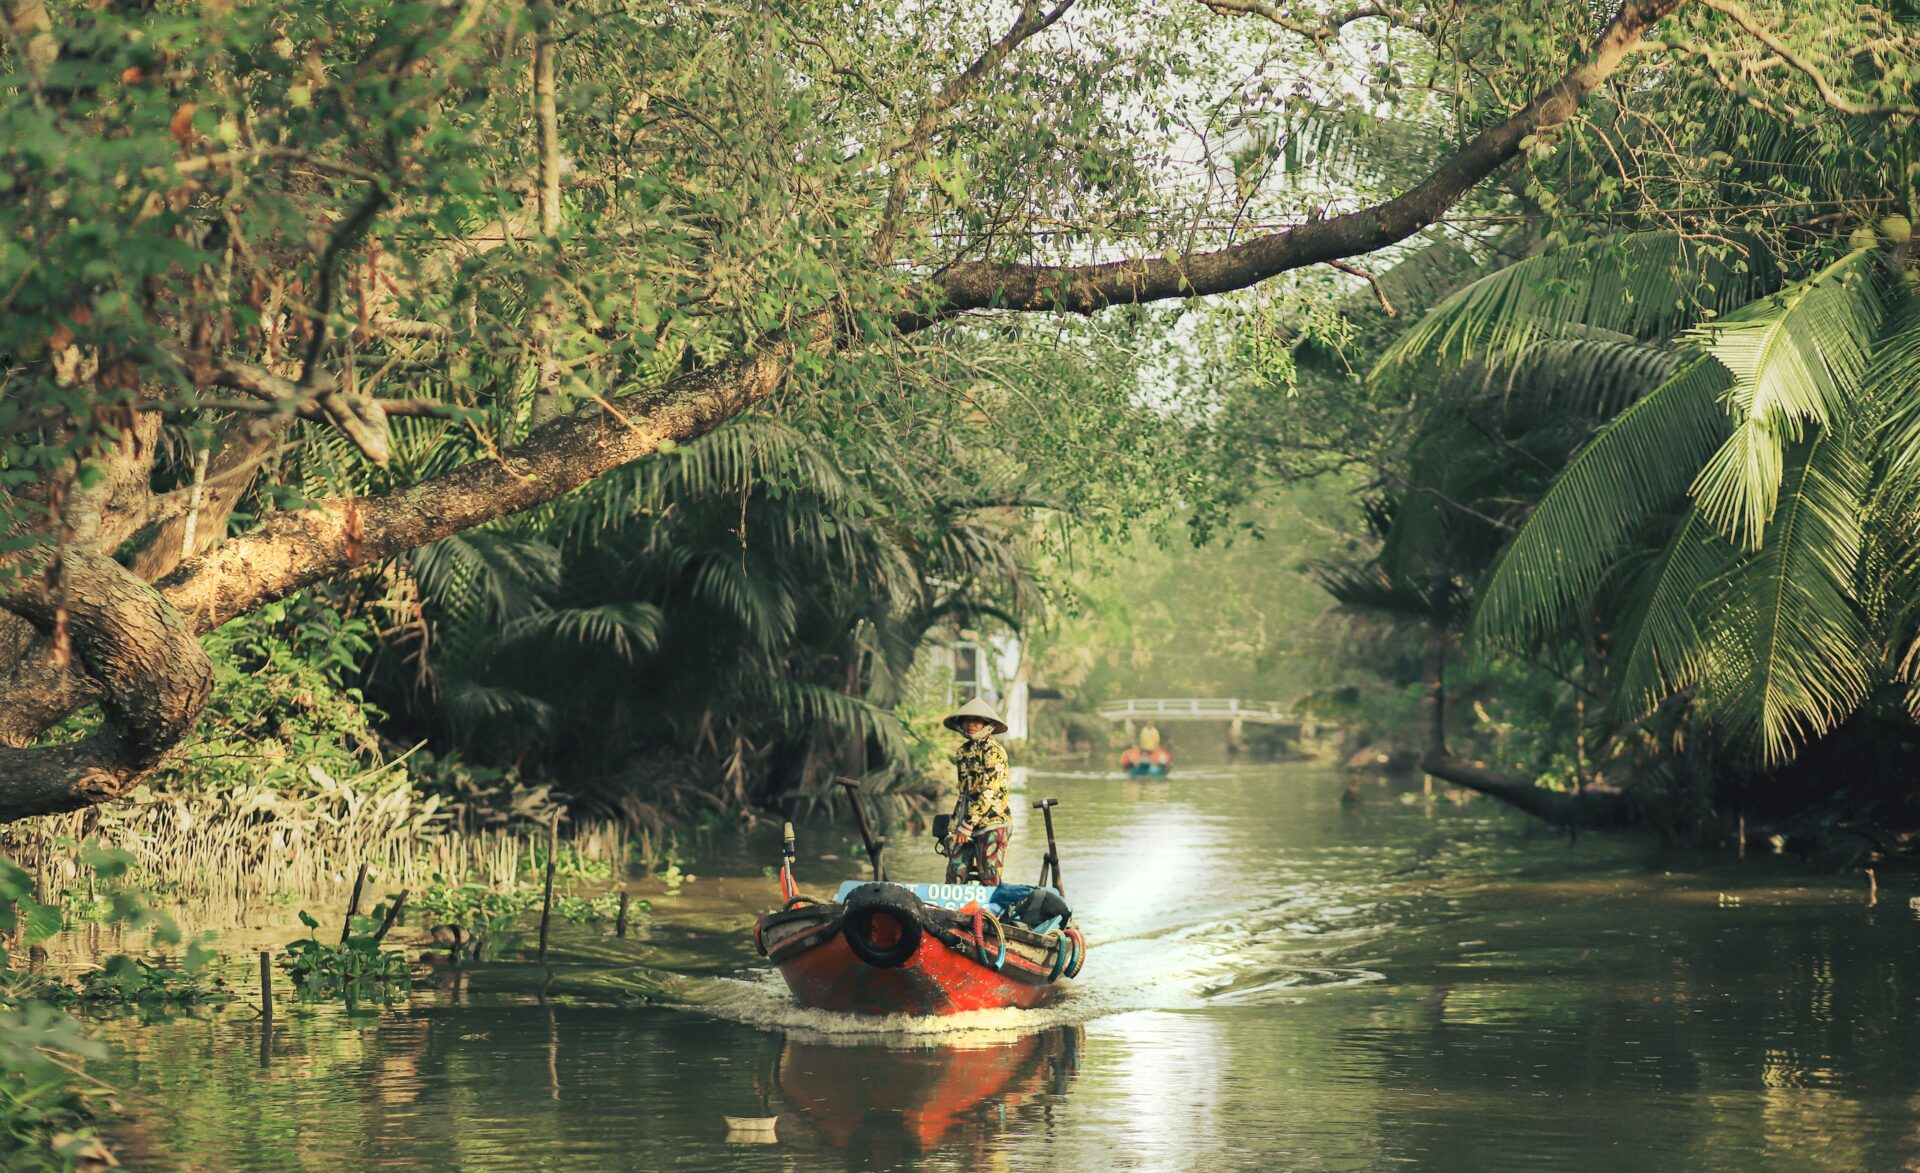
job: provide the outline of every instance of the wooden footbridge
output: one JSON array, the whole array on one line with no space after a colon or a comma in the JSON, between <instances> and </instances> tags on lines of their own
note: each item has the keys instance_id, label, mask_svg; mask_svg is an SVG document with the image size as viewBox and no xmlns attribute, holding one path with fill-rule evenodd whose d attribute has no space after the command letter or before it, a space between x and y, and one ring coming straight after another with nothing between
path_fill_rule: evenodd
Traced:
<instances>
[{"instance_id":1,"label":"wooden footbridge","mask_svg":"<svg viewBox=\"0 0 1920 1173\"><path fill-rule=\"evenodd\" d=\"M1267 724L1291 724L1300 722L1301 718L1290 706L1280 702L1221 698L1132 698L1101 703L1097 710L1100 716L1116 721L1135 722L1149 720L1156 722L1175 721L1226 721L1239 725L1244 723Z\"/></svg>"}]
</instances>

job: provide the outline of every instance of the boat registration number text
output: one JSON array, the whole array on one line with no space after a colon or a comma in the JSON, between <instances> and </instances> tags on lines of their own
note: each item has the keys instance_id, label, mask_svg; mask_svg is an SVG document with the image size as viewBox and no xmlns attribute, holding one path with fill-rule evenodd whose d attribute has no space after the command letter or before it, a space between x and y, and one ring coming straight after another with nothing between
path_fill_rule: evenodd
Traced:
<instances>
[{"instance_id":1,"label":"boat registration number text","mask_svg":"<svg viewBox=\"0 0 1920 1173\"><path fill-rule=\"evenodd\" d=\"M923 902L947 909L959 909L972 901L985 906L996 889L991 886L976 884L913 883L897 885L907 889ZM835 895L836 901L843 901L851 891L862 885L863 881L845 881Z\"/></svg>"}]
</instances>

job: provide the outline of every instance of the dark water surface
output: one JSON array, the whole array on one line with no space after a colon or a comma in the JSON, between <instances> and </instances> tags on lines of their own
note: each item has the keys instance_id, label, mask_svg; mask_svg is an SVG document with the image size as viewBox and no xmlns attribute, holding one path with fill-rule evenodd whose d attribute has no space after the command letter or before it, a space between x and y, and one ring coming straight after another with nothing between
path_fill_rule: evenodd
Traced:
<instances>
[{"instance_id":1,"label":"dark water surface","mask_svg":"<svg viewBox=\"0 0 1920 1173\"><path fill-rule=\"evenodd\" d=\"M675 896L655 892L656 923L632 942L569 935L545 995L535 973L486 967L396 1008L361 1013L283 1006L264 1068L258 1023L244 1005L152 1028L107 1027L116 1057L98 1069L133 1113L113 1138L128 1168L176 1170L1132 1169L1485 1169L1888 1170L1920 1168L1920 922L1911 878L1884 875L1872 906L1860 872L1835 873L1791 860L1673 852L1639 839L1545 835L1487 803L1428 802L1369 784L1355 808L1341 807L1342 777L1298 766L1180 771L1166 784L1071 774L1029 774L1027 796L1057 795L1067 888L1095 946L1075 993L1057 1008L902 1027L797 1010L744 941L753 913L770 901L772 836L718 835ZM853 871L843 828L803 828L802 887L822 892ZM774 1143L729 1139L721 1116L779 1116ZM1041 837L1021 827L1009 871L1023 880L1038 872ZM637 994L680 1003L622 1005Z\"/></svg>"}]
</instances>

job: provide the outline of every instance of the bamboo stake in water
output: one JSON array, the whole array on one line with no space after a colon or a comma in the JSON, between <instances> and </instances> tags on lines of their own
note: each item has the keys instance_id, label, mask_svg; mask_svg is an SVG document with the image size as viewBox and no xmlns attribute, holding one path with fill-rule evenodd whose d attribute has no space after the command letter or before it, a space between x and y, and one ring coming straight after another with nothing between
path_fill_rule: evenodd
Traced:
<instances>
[{"instance_id":1,"label":"bamboo stake in water","mask_svg":"<svg viewBox=\"0 0 1920 1173\"><path fill-rule=\"evenodd\" d=\"M345 945L349 939L352 921L359 913L362 893L369 866L363 862L359 867L351 893L350 899L343 922L340 944Z\"/></svg>"},{"instance_id":2,"label":"bamboo stake in water","mask_svg":"<svg viewBox=\"0 0 1920 1173\"><path fill-rule=\"evenodd\" d=\"M372 939L375 944L381 943L389 931L398 921L409 895L409 890L403 888L398 894L393 903L389 908L382 923L374 934Z\"/></svg>"},{"instance_id":3,"label":"bamboo stake in water","mask_svg":"<svg viewBox=\"0 0 1920 1173\"><path fill-rule=\"evenodd\" d=\"M543 902L539 933L538 959L543 965L547 960L550 918L557 861L559 811L555 811L550 823L549 848L545 876Z\"/></svg>"},{"instance_id":4,"label":"bamboo stake in water","mask_svg":"<svg viewBox=\"0 0 1920 1173\"><path fill-rule=\"evenodd\" d=\"M260 1002L262 1018L262 1028L260 1050L260 1061L262 1066L268 1065L270 1058L270 1044L273 1021L273 1003L271 979L271 956L269 951L263 950L259 953L260 973Z\"/></svg>"},{"instance_id":5,"label":"bamboo stake in water","mask_svg":"<svg viewBox=\"0 0 1920 1173\"><path fill-rule=\"evenodd\" d=\"M630 893L623 889L620 893L619 907L616 922L616 936L623 939L627 936Z\"/></svg>"}]
</instances>

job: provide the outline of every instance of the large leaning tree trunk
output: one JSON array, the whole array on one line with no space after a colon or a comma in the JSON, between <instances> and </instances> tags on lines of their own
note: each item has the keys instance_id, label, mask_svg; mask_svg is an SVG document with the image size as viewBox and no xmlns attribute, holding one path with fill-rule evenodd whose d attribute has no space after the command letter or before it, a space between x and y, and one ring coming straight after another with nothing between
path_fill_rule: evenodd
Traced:
<instances>
[{"instance_id":1,"label":"large leaning tree trunk","mask_svg":"<svg viewBox=\"0 0 1920 1173\"><path fill-rule=\"evenodd\" d=\"M1454 755L1448 747L1446 665L1450 636L1438 627L1429 634L1424 663L1420 712L1423 738L1421 769L1430 776L1490 796L1549 823L1574 828L1612 829L1630 826L1638 821L1638 812L1626 794L1612 789L1571 792L1550 790L1529 781Z\"/></svg>"},{"instance_id":2,"label":"large leaning tree trunk","mask_svg":"<svg viewBox=\"0 0 1920 1173\"><path fill-rule=\"evenodd\" d=\"M775 395L799 367L891 333L916 333L970 313L1076 313L1242 290L1286 272L1391 246L1428 226L1521 151L1523 142L1565 121L1684 0L1628 0L1560 79L1478 133L1403 195L1219 249L1079 266L948 259L898 281L892 256L917 170L946 113L1069 10L1024 2L1016 23L935 94L902 142L870 157L894 163L868 259L875 280L798 307L748 334L731 355L683 353L679 375L557 407L563 361L545 334L536 340L537 412L518 440L457 466L404 478L367 496L320 495L232 533L231 518L251 483L301 429L329 429L368 462L385 468L394 455L389 420L407 416L466 416L450 404L373 393L413 363L400 340L439 344L460 334L461 322L392 318L382 288L399 289L369 239L382 217L407 209L409 153L430 150L419 113L469 99L448 81L485 5L396 5L420 22L399 39L373 41L353 68L320 68L291 41L260 60L286 59L298 109L332 109L351 128L376 98L399 112L367 133L379 146L371 166L248 142L249 126L202 131L191 106L157 93L180 150L132 180L172 168L139 215L164 219L242 163L285 163L288 201L334 183L361 192L299 234L244 241L228 204L211 219L219 247L182 235L183 246L239 259L266 293L248 321L177 317L175 341L118 343L96 323L124 301L95 300L91 328L79 289L64 324L37 354L8 357L44 385L72 389L70 410L52 395L0 420L0 439L23 437L66 453L30 479L4 482L15 524L0 560L0 820L75 809L123 795L190 731L209 694L210 665L196 637L276 598L547 501L635 460L700 435ZM527 327L591 339L601 325L576 288L588 276L569 269L555 146L555 54L596 52L592 36L545 38L555 11L536 4L528 100L540 160L536 217L505 213L467 245L545 259L552 277L529 283ZM124 110L63 74L62 31L41 0L4 0L15 76L49 118L101 118ZM111 61L110 79L130 95L169 68L158 49L145 61ZM166 452L160 429L184 416L218 420L218 435L193 434L188 456ZM158 266L135 286L150 319L168 314L156 291L176 272ZM100 715L82 736L46 740L55 724L94 703ZM9 198L71 199L30 177ZM378 343L394 347L373 378L354 364ZM507 36L485 49L523 52L524 43ZM74 20L104 20L103 14L75 7ZM157 475L161 460L190 474Z\"/></svg>"}]
</instances>

